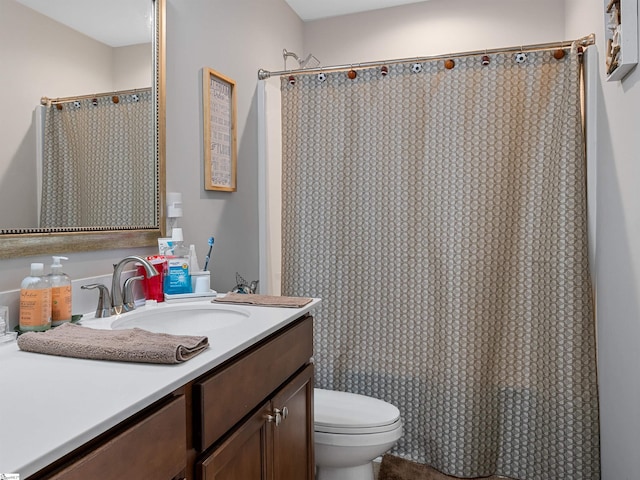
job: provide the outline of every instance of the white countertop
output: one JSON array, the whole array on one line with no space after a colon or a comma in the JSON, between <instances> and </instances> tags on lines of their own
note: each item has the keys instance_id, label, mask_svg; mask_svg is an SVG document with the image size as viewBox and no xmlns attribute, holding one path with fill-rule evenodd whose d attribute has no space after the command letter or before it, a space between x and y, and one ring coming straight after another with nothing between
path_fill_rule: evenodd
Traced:
<instances>
[{"instance_id":1,"label":"white countertop","mask_svg":"<svg viewBox=\"0 0 640 480\"><path fill-rule=\"evenodd\" d=\"M36 472L146 407L288 324L313 308L320 300L316 299L302 309L244 306L236 307L251 315L236 326L216 330L208 335L210 347L202 353L184 363L173 365L165 365L87 360L53 356L20 351L15 341L0 345L0 473L19 473L22 479ZM82 325L105 329L120 317L113 316L106 319L83 319ZM162 303L157 306L143 307L137 310L164 308ZM226 304L224 308L237 308Z\"/></svg>"}]
</instances>

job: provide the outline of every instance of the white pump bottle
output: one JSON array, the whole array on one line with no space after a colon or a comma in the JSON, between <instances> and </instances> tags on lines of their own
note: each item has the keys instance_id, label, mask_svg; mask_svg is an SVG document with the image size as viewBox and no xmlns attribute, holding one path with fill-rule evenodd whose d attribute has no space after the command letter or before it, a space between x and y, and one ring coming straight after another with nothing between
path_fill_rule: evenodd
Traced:
<instances>
[{"instance_id":1,"label":"white pump bottle","mask_svg":"<svg viewBox=\"0 0 640 480\"><path fill-rule=\"evenodd\" d=\"M21 331L43 331L51 328L51 287L47 276L44 276L44 265L41 263L32 263L30 276L25 277L21 284L20 295L20 310L19 327Z\"/></svg>"}]
</instances>

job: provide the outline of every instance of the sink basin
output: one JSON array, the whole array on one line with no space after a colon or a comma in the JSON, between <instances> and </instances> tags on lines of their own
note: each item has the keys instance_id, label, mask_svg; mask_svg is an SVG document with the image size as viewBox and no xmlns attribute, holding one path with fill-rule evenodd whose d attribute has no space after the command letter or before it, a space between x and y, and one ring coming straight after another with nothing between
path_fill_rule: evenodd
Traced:
<instances>
[{"instance_id":1,"label":"sink basin","mask_svg":"<svg viewBox=\"0 0 640 480\"><path fill-rule=\"evenodd\" d=\"M220 329L236 326L251 316L247 310L241 308L215 305L210 303L186 304L165 305L137 310L123 314L111 324L111 329L122 329L139 328L154 332L182 335L206 335Z\"/></svg>"}]
</instances>

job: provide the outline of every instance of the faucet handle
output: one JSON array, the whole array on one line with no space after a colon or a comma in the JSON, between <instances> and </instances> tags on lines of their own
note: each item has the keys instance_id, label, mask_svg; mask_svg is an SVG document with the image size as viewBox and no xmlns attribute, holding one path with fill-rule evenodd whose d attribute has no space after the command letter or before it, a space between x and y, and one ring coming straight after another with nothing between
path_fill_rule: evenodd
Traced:
<instances>
[{"instance_id":1,"label":"faucet handle","mask_svg":"<svg viewBox=\"0 0 640 480\"><path fill-rule=\"evenodd\" d=\"M95 314L95 318L100 318L109 317L111 314L111 307L112 309L111 298L108 288L102 284L89 284L85 285L81 285L81 289L99 289L99 296L98 303Z\"/></svg>"},{"instance_id":2,"label":"faucet handle","mask_svg":"<svg viewBox=\"0 0 640 480\"><path fill-rule=\"evenodd\" d=\"M135 300L133 292L133 282L138 280L142 280L146 277L143 275L138 275L127 278L124 283L124 300L123 311L131 311L135 309Z\"/></svg>"}]
</instances>

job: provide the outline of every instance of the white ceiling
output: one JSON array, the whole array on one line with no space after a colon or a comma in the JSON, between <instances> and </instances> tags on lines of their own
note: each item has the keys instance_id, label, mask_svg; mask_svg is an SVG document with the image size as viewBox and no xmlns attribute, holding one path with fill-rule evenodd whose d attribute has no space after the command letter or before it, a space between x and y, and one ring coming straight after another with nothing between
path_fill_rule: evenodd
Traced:
<instances>
[{"instance_id":1,"label":"white ceiling","mask_svg":"<svg viewBox=\"0 0 640 480\"><path fill-rule=\"evenodd\" d=\"M428 0L285 0L303 21L307 21L373 10L414 3L420 3Z\"/></svg>"},{"instance_id":2,"label":"white ceiling","mask_svg":"<svg viewBox=\"0 0 640 480\"><path fill-rule=\"evenodd\" d=\"M112 47L117 47L151 42L153 22L151 4L148 0L45 0L16 0L20 3L103 43Z\"/></svg>"},{"instance_id":3,"label":"white ceiling","mask_svg":"<svg viewBox=\"0 0 640 480\"><path fill-rule=\"evenodd\" d=\"M16 0L24 5L101 42L112 47L117 47L150 42L152 23L151 2L146 0ZM307 21L420 2L428 0L285 0L303 21Z\"/></svg>"}]
</instances>

